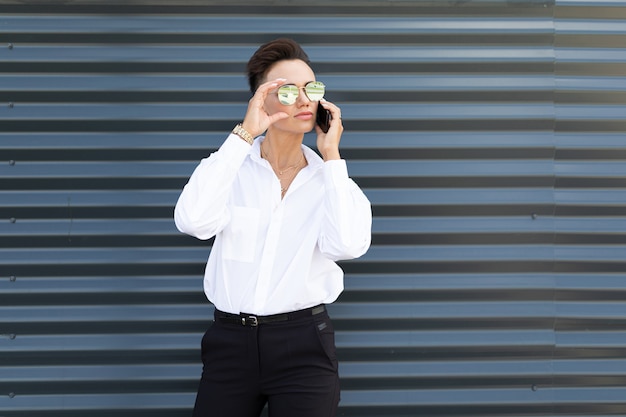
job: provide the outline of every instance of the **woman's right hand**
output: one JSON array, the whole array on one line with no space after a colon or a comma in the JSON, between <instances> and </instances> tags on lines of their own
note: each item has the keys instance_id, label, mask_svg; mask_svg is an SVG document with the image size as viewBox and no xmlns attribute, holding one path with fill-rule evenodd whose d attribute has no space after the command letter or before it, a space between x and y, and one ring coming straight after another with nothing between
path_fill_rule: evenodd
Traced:
<instances>
[{"instance_id":1,"label":"woman's right hand","mask_svg":"<svg viewBox=\"0 0 626 417\"><path fill-rule=\"evenodd\" d=\"M266 112L264 106L265 100L270 91L284 84L287 80L279 77L278 79L261 84L257 89L255 93L249 102L246 114L242 123L242 127L254 137L258 136L265 132L269 126L279 120L287 118L288 114L284 112L280 112L270 115Z\"/></svg>"}]
</instances>

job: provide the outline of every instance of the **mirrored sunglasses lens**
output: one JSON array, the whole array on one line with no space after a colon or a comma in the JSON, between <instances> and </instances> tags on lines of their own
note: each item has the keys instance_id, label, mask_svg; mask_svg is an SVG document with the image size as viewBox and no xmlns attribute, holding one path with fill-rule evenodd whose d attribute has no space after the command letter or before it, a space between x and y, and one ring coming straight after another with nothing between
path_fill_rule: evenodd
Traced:
<instances>
[{"instance_id":1,"label":"mirrored sunglasses lens","mask_svg":"<svg viewBox=\"0 0 626 417\"><path fill-rule=\"evenodd\" d=\"M299 89L295 86L291 85L282 85L278 90L278 98L281 104L286 105L290 105L295 103L299 93Z\"/></svg>"},{"instance_id":2,"label":"mirrored sunglasses lens","mask_svg":"<svg viewBox=\"0 0 626 417\"><path fill-rule=\"evenodd\" d=\"M320 101L324 97L325 89L325 85L320 82L310 82L305 87L305 91L308 97L312 101Z\"/></svg>"}]
</instances>

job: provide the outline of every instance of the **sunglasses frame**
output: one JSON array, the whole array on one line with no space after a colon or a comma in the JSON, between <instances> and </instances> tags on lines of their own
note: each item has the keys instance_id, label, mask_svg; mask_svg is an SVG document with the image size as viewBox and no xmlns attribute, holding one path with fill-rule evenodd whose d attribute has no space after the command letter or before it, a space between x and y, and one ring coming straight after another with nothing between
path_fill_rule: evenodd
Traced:
<instances>
[{"instance_id":1,"label":"sunglasses frame","mask_svg":"<svg viewBox=\"0 0 626 417\"><path fill-rule=\"evenodd\" d=\"M324 97L325 91L325 85L320 81L310 81L304 87L299 87L294 84L285 84L279 87L276 91L277 96L280 103L284 105L291 105L295 104L300 93L300 90L303 90L307 98L311 101L320 101ZM320 99L312 99L306 89L313 85L313 86L316 89L322 88L322 93ZM284 90L281 94L281 89L284 89L286 87L290 88L290 90L286 92Z\"/></svg>"}]
</instances>

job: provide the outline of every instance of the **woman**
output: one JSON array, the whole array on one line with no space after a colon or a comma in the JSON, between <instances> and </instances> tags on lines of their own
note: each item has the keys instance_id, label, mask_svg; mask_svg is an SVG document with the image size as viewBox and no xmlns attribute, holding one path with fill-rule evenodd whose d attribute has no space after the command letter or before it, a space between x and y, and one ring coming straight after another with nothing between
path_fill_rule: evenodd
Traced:
<instances>
[{"instance_id":1,"label":"woman","mask_svg":"<svg viewBox=\"0 0 626 417\"><path fill-rule=\"evenodd\" d=\"M332 324L324 306L335 301L343 289L343 273L335 261L359 257L369 249L371 237L371 209L369 201L348 175L345 161L340 158L339 143L343 131L340 108L323 99L324 85L316 80L307 55L297 43L288 39L279 39L261 46L248 62L247 71L252 94L245 116L216 152L200 162L179 197L174 215L178 230L201 239L215 238L205 271L204 288L207 297L215 306L214 322L202 339L203 370L194 410L194 417L258 417L267 402L270 417L334 417L339 401L338 368ZM326 134L315 123L319 105L333 116ZM314 128L317 134L317 146L322 158L302 143L304 135Z\"/></svg>"}]
</instances>

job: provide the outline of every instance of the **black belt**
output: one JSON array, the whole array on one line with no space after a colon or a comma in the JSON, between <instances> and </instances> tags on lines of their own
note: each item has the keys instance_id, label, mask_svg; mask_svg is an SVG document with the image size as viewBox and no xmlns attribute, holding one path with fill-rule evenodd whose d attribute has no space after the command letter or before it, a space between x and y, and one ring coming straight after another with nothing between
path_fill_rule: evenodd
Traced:
<instances>
[{"instance_id":1,"label":"black belt","mask_svg":"<svg viewBox=\"0 0 626 417\"><path fill-rule=\"evenodd\" d=\"M238 315L224 312L215 309L214 315L215 321L232 324L255 327L261 324L280 322L313 316L326 311L324 304L317 306L292 312L265 316L259 316L243 313Z\"/></svg>"}]
</instances>

